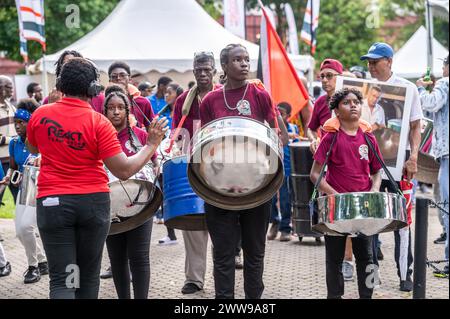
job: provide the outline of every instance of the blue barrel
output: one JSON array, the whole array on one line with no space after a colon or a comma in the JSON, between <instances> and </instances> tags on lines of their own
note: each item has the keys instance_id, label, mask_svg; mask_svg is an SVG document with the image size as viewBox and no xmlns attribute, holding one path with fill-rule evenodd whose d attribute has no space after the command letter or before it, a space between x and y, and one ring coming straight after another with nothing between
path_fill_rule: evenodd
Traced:
<instances>
[{"instance_id":1,"label":"blue barrel","mask_svg":"<svg viewBox=\"0 0 450 319\"><path fill-rule=\"evenodd\" d=\"M171 159L163 164L163 192L164 196L163 205L163 213L165 225L171 228L192 231L207 230L204 207L204 202L193 190L189 182L187 175L187 156L181 156Z\"/></svg>"}]
</instances>

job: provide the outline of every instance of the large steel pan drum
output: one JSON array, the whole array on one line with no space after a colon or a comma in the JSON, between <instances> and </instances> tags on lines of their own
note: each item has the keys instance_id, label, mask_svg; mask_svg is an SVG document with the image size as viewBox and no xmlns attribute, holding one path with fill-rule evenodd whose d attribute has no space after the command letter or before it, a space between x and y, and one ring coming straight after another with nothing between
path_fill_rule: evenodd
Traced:
<instances>
[{"instance_id":1,"label":"large steel pan drum","mask_svg":"<svg viewBox=\"0 0 450 319\"><path fill-rule=\"evenodd\" d=\"M179 156L165 162L163 166L163 194L164 192L163 208L164 222L166 226L176 229L194 231L207 230L204 207L204 201L192 190L187 177L187 156Z\"/></svg>"},{"instance_id":2,"label":"large steel pan drum","mask_svg":"<svg viewBox=\"0 0 450 319\"><path fill-rule=\"evenodd\" d=\"M230 210L240 210L253 208L270 200L282 185L284 176L283 167L283 155L282 148L277 135L271 128L255 120L242 117L226 117L209 123L196 133L193 139L188 167L188 177L193 190L206 202L220 208Z\"/></svg>"},{"instance_id":3,"label":"large steel pan drum","mask_svg":"<svg viewBox=\"0 0 450 319\"><path fill-rule=\"evenodd\" d=\"M155 214L162 201L162 193L159 187L156 183L156 176L152 164L146 164L143 169L128 179L129 180L122 181L117 178L108 171L110 192L111 202L111 222L110 235L127 231L137 227L143 224Z\"/></svg>"},{"instance_id":4,"label":"large steel pan drum","mask_svg":"<svg viewBox=\"0 0 450 319\"><path fill-rule=\"evenodd\" d=\"M417 163L417 167L418 171L416 175L415 174L415 179L421 182L430 184L434 184L438 182L439 164L435 159L432 153L433 125L433 121L423 117L422 122L421 142L419 146L419 151Z\"/></svg>"},{"instance_id":5,"label":"large steel pan drum","mask_svg":"<svg viewBox=\"0 0 450 319\"><path fill-rule=\"evenodd\" d=\"M39 167L28 165L24 165L23 168L22 176L20 184L20 191L21 189L20 195L18 199L18 203L22 205L36 207L37 183L37 181L40 169Z\"/></svg>"},{"instance_id":6,"label":"large steel pan drum","mask_svg":"<svg viewBox=\"0 0 450 319\"><path fill-rule=\"evenodd\" d=\"M328 235L355 235L362 234L368 236L384 232L394 231L407 226L407 213L404 207L404 198L397 194L381 192L362 192L358 193L346 193L324 196L317 198L318 210L318 216L313 216L312 221L312 230Z\"/></svg>"}]
</instances>

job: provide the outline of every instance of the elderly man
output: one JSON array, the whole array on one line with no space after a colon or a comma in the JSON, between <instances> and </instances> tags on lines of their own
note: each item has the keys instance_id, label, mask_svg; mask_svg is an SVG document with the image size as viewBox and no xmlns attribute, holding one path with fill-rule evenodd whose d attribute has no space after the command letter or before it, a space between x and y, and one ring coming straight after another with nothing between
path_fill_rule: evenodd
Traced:
<instances>
[{"instance_id":1,"label":"elderly man","mask_svg":"<svg viewBox=\"0 0 450 319\"><path fill-rule=\"evenodd\" d=\"M449 56L444 60L443 71L443 78L437 81L432 92L428 93L425 88L433 82L425 82L423 78L418 80L416 83L418 87L423 110L433 113L434 123L433 146L433 153L440 164L439 176L440 194L443 208L448 212L449 206L449 121ZM447 235L445 249L445 260L449 258L448 238L449 231L448 214L441 212ZM448 276L449 270L448 262L443 272Z\"/></svg>"},{"instance_id":2,"label":"elderly man","mask_svg":"<svg viewBox=\"0 0 450 319\"><path fill-rule=\"evenodd\" d=\"M14 123L14 114L16 110L13 104L9 101L13 95L14 89L11 79L4 75L0 75L0 159L3 170L6 176L9 169L9 143L16 134ZM15 202L18 192L18 188L10 184L9 187L13 196ZM3 193L0 193L0 203L3 197Z\"/></svg>"},{"instance_id":3,"label":"elderly man","mask_svg":"<svg viewBox=\"0 0 450 319\"><path fill-rule=\"evenodd\" d=\"M410 123L408 132L410 148L407 152L406 157L407 159L404 165L403 173L408 180L411 180L417 172L417 162L419 146L421 139L421 132L420 125L423 115L418 91L414 84L396 75L391 71L394 52L390 45L385 43L377 42L370 47L367 54L359 58L363 61L367 61L369 71L372 77L382 82L393 85L406 85L412 89L412 102L409 123ZM411 246L411 237L410 232L407 237L408 245L407 271L406 278L402 278L400 268L400 257L401 253L400 248L401 238L400 231L395 231L395 258L400 279L400 291L411 291L413 287L411 276L412 272L411 266L413 261ZM391 184L387 180L383 180L380 191L386 190L390 192L395 192ZM374 256L375 263L377 263L376 256Z\"/></svg>"}]
</instances>

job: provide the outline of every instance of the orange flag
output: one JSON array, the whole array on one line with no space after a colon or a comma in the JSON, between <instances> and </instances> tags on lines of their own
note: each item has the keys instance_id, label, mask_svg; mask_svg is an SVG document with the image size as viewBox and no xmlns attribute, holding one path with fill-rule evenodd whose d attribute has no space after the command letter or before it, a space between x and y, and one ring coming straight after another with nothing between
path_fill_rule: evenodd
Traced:
<instances>
[{"instance_id":1,"label":"orange flag","mask_svg":"<svg viewBox=\"0 0 450 319\"><path fill-rule=\"evenodd\" d=\"M307 105L309 95L306 89L300 80L276 31L272 25L265 8L261 5L263 13L263 17L261 25L261 41L260 48L262 72L264 85L270 93L275 104L286 102L291 105L292 111L290 120L294 119L301 109Z\"/></svg>"}]
</instances>

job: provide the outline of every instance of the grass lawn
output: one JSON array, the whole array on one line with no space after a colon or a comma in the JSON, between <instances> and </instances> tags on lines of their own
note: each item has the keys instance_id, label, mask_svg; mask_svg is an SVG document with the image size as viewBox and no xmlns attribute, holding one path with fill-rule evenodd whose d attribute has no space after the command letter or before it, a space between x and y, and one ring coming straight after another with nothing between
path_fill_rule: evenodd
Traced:
<instances>
[{"instance_id":1,"label":"grass lawn","mask_svg":"<svg viewBox=\"0 0 450 319\"><path fill-rule=\"evenodd\" d=\"M14 218L15 205L11 194L9 188L8 189L7 187L2 200L5 205L0 205L0 218L6 218L10 219Z\"/></svg>"}]
</instances>

